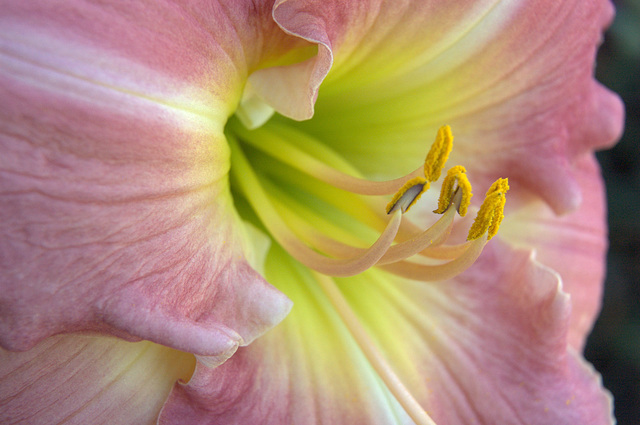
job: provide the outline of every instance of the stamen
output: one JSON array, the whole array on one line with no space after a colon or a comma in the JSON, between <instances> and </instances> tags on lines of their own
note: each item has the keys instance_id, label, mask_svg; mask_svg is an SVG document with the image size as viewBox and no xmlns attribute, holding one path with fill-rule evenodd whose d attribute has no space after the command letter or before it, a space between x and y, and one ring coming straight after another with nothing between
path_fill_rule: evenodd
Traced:
<instances>
[{"instance_id":1,"label":"stamen","mask_svg":"<svg viewBox=\"0 0 640 425\"><path fill-rule=\"evenodd\" d=\"M404 259L419 253L441 239L441 235L448 234L448 231L453 222L455 214L455 209L450 208L436 223L420 234L406 241L397 244L390 247L386 253L381 257L377 264L378 265L393 263Z\"/></svg>"},{"instance_id":2,"label":"stamen","mask_svg":"<svg viewBox=\"0 0 640 425\"><path fill-rule=\"evenodd\" d=\"M392 394L411 418L418 425L437 425L420 405L396 374L384 358L358 319L332 278L319 274L315 274L317 280L333 306L339 314L350 333L371 365Z\"/></svg>"},{"instance_id":3,"label":"stamen","mask_svg":"<svg viewBox=\"0 0 640 425\"><path fill-rule=\"evenodd\" d=\"M424 166L425 177L415 176L403 184L386 207L386 213L392 215L381 228L376 221L372 228L380 228L381 232L376 242L366 249L345 244L304 223L285 221L280 214L288 215L288 207L281 205L278 197L271 199L274 188L267 190L256 176L233 136L229 134L229 141L233 152L231 169L257 215L273 236L293 257L311 269L332 276L350 276L361 273L375 264L395 274L408 278L428 281L448 279L462 272L478 258L486 242L495 235L503 216L504 194L508 189L507 179L500 179L491 186L469 233L469 242L456 245L443 245L451 230L455 211L465 216L470 203L471 189L464 167L458 166L451 168L444 179L436 212L445 215L427 230L422 231L414 225L401 219L402 214L408 211L429 187L431 181L439 177L452 147L453 136L448 125L439 129L437 137L426 158ZM254 139L256 132L250 132L238 125L237 132L244 135L250 144L302 171L309 171L308 163L324 167L327 174L342 173L294 146L274 133L262 132L258 140ZM437 260L451 260L447 263L434 265L404 260L417 254ZM335 204L340 210L352 203L346 199ZM361 180L363 187L375 183L344 174L350 178ZM400 231L403 235L400 242L391 246ZM322 186L317 179L310 179L305 185L315 182ZM363 214L357 208L349 214ZM334 158L327 162L335 164L340 162ZM324 151L322 155L332 155ZM324 188L318 195L325 193ZM306 162L305 167L299 165Z\"/></svg>"},{"instance_id":4,"label":"stamen","mask_svg":"<svg viewBox=\"0 0 640 425\"><path fill-rule=\"evenodd\" d=\"M456 190L450 203L443 216L433 225L423 232L391 247L387 253L381 258L378 264L385 264L401 260L417 254L433 258L441 258L430 255L434 252L439 254L442 249L441 244L445 242L449 236L452 228L455 212L459 208L462 197L461 191ZM444 259L454 259L464 251L457 250L455 256L450 256L449 250L445 250L446 252ZM403 220L403 225L407 222ZM409 226L414 226L410 222ZM450 207L455 206L455 209Z\"/></svg>"},{"instance_id":5,"label":"stamen","mask_svg":"<svg viewBox=\"0 0 640 425\"><path fill-rule=\"evenodd\" d=\"M468 246L471 242L467 241L459 244L449 245L438 245L436 246L435 242L433 245L426 248L419 253L419 254L432 259L447 260L451 260L456 258L460 256L467 250Z\"/></svg>"},{"instance_id":6,"label":"stamen","mask_svg":"<svg viewBox=\"0 0 640 425\"><path fill-rule=\"evenodd\" d=\"M385 229L377 240L372 246L353 258L343 259L329 258L315 251L304 243L293 233L274 207L259 180L249 165L237 142L233 136L229 135L228 140L233 150L231 171L247 195L247 199L260 219L278 243L282 245L292 257L312 269L331 276L351 276L361 273L374 265L390 247L397 233L401 220L401 212L397 211L391 217Z\"/></svg>"},{"instance_id":7,"label":"stamen","mask_svg":"<svg viewBox=\"0 0 640 425\"><path fill-rule=\"evenodd\" d=\"M426 192L430 186L428 181L422 177L415 177L404 184L398 191L387 205L386 208L387 215L399 208L405 213L414 205L424 192Z\"/></svg>"},{"instance_id":8,"label":"stamen","mask_svg":"<svg viewBox=\"0 0 640 425\"><path fill-rule=\"evenodd\" d=\"M433 182L439 179L441 172L445 165L453 146L453 136L449 125L445 125L440 128L437 133L436 139L427 155L424 166L424 173L426 178L429 182Z\"/></svg>"},{"instance_id":9,"label":"stamen","mask_svg":"<svg viewBox=\"0 0 640 425\"><path fill-rule=\"evenodd\" d=\"M466 175L466 169L462 166L455 166L449 170L443 182L440 195L438 202L438 208L432 212L442 214L447 210L454 196L458 191L461 193L461 197L460 201L457 205L457 209L460 216L464 217L466 215L472 194L471 190L471 185Z\"/></svg>"},{"instance_id":10,"label":"stamen","mask_svg":"<svg viewBox=\"0 0 640 425\"><path fill-rule=\"evenodd\" d=\"M423 193L429 189L430 183L438 179L452 149L453 143L453 137L449 126L445 125L439 129L436 138L427 155L424 165L424 178L418 176L409 180L400 188L386 208L388 214L400 206L403 213L408 211L411 206L418 200Z\"/></svg>"},{"instance_id":11,"label":"stamen","mask_svg":"<svg viewBox=\"0 0 640 425\"><path fill-rule=\"evenodd\" d=\"M422 252L430 246L447 236L455 215L455 209L450 208L439 220L426 230L408 240L389 247L387 251L378 261L375 265L381 265L396 262ZM365 250L361 248L351 246L343 243L319 233L308 226L303 230L313 242L315 246L323 251L335 256L352 256L361 255ZM458 249L456 257L465 251ZM444 258L449 259L455 258L449 255Z\"/></svg>"},{"instance_id":12,"label":"stamen","mask_svg":"<svg viewBox=\"0 0 640 425\"><path fill-rule=\"evenodd\" d=\"M487 241L486 237L483 236L467 244L464 252L452 261L439 265L425 265L407 261L401 261L394 263L381 266L384 269L398 276L413 280L426 281L440 281L450 279L463 272L475 262L481 253Z\"/></svg>"},{"instance_id":13,"label":"stamen","mask_svg":"<svg viewBox=\"0 0 640 425\"><path fill-rule=\"evenodd\" d=\"M401 220L401 214L399 210L392 216L386 228L375 243L359 255L346 259L338 258L336 259L327 257L314 251L302 243L297 239L285 240L281 243L290 254L296 259L310 268L326 275L341 277L353 276L361 273L375 265L378 261L389 248L395 237Z\"/></svg>"},{"instance_id":14,"label":"stamen","mask_svg":"<svg viewBox=\"0 0 640 425\"><path fill-rule=\"evenodd\" d=\"M470 229L467 240L474 240L480 237L486 232L488 232L487 240L490 240L497 232L500 224L504 216L504 209L506 201L505 193L509 190L508 179L501 178L494 182L487 192L484 200L480 208L473 224Z\"/></svg>"}]
</instances>

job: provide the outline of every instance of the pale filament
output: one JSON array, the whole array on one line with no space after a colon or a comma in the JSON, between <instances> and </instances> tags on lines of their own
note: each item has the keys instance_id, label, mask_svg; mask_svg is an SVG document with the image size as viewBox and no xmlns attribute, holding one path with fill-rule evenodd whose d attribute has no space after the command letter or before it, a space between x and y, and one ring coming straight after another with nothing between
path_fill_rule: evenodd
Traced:
<instances>
[{"instance_id":1,"label":"pale filament","mask_svg":"<svg viewBox=\"0 0 640 425\"><path fill-rule=\"evenodd\" d=\"M440 219L426 230L416 233L410 238L391 246L376 264L381 265L396 262L417 254L434 259L449 260L454 259L464 254L470 242L454 245L445 245L441 244L448 238L452 227L457 205L460 201L460 196L456 193L450 208L446 210ZM306 220L300 220L296 214L291 214L288 219L301 235L318 249L334 257L350 257L362 254L365 249L343 243L320 232ZM401 228L408 219L403 218ZM411 224L411 229L418 229L415 225Z\"/></svg>"},{"instance_id":2,"label":"pale filament","mask_svg":"<svg viewBox=\"0 0 640 425\"><path fill-rule=\"evenodd\" d=\"M486 234L481 237L463 244L465 248L464 252L456 258L446 263L437 265L426 265L408 261L401 261L391 264L382 265L381 268L401 277L414 280L425 281L440 281L452 278L463 272L475 262L481 253L487 241L487 236Z\"/></svg>"},{"instance_id":3,"label":"pale filament","mask_svg":"<svg viewBox=\"0 0 640 425\"><path fill-rule=\"evenodd\" d=\"M431 227L409 239L391 246L388 249L376 264L379 265L392 263L420 253L431 246L436 241L440 241L442 235L448 235L450 227L452 226L455 213L455 209L451 208L437 221ZM310 236L319 249L332 255L338 257L354 256L364 251L364 249L351 246L338 241L325 235L315 232L314 236ZM306 229L310 232L313 229Z\"/></svg>"},{"instance_id":4,"label":"pale filament","mask_svg":"<svg viewBox=\"0 0 640 425\"><path fill-rule=\"evenodd\" d=\"M299 241L294 235L292 239L282 240L282 244L292 256L302 263L319 272L332 276L352 276L361 273L375 265L389 248L395 237L402 217L399 211L393 214L387 226L375 243L369 248L365 250L360 254L349 258L330 258L318 253Z\"/></svg>"},{"instance_id":5,"label":"pale filament","mask_svg":"<svg viewBox=\"0 0 640 425\"><path fill-rule=\"evenodd\" d=\"M440 246L448 237L451 231L455 214L461 200L461 193L457 191L456 192L449 207L438 221L428 229L414 236L391 247L377 264L382 265L396 262L417 254L425 255L428 249L436 253Z\"/></svg>"},{"instance_id":6,"label":"pale filament","mask_svg":"<svg viewBox=\"0 0 640 425\"><path fill-rule=\"evenodd\" d=\"M400 228L398 232L398 240L402 241L410 239L414 237L418 233L422 232L422 229L410 220L406 219L402 223ZM438 241L434 241L433 245L438 245L446 240L449 234L442 236L445 238ZM381 220L385 216L384 211L377 211L378 216Z\"/></svg>"},{"instance_id":7,"label":"pale filament","mask_svg":"<svg viewBox=\"0 0 640 425\"><path fill-rule=\"evenodd\" d=\"M369 362L398 402L417 425L437 425L422 407L395 373L366 331L344 297L332 278L319 274L314 275L335 309L341 317L347 328Z\"/></svg>"},{"instance_id":8,"label":"pale filament","mask_svg":"<svg viewBox=\"0 0 640 425\"><path fill-rule=\"evenodd\" d=\"M353 193L372 196L394 194L406 181L423 173L422 166L405 176L387 181L372 181L342 172L317 159L288 141L278 133L269 131L266 127L253 130L248 130L241 125L236 125L233 130L241 135L244 142L290 166L334 187ZM306 136L296 134L297 138Z\"/></svg>"},{"instance_id":9,"label":"pale filament","mask_svg":"<svg viewBox=\"0 0 640 425\"><path fill-rule=\"evenodd\" d=\"M450 228L455 212L455 208L449 208L433 226L411 239L389 247L387 251L375 264L385 270L401 277L422 281L440 281L452 278L463 272L475 262L481 253L487 241L486 236L475 240L453 245L431 246L430 241L438 238L438 234L447 234L446 229ZM367 250L348 245L307 228L307 232L303 231L317 248L336 257L345 257L361 255ZM442 264L430 265L411 262L404 259L416 254L435 259L451 261Z\"/></svg>"},{"instance_id":10,"label":"pale filament","mask_svg":"<svg viewBox=\"0 0 640 425\"><path fill-rule=\"evenodd\" d=\"M392 273L402 277L423 281L437 281L449 279L464 271L475 262L486 244L486 237L454 245L442 245L434 246L435 242L440 242L449 235L457 207L460 200L460 194L456 192L450 206L439 220L426 230L411 238L395 245L390 246L384 255L377 261L376 265ZM365 249L346 244L322 234L304 220L295 220L295 214L291 214L290 218L294 227L316 248L335 257L355 257L366 252ZM433 259L444 260L454 260L443 264L427 265L403 260L416 254Z\"/></svg>"},{"instance_id":11,"label":"pale filament","mask_svg":"<svg viewBox=\"0 0 640 425\"><path fill-rule=\"evenodd\" d=\"M466 251L471 243L471 241L467 241L459 244L447 245L442 244L437 246L433 245L426 248L418 254L425 257L442 260L447 260L454 259L462 255Z\"/></svg>"}]
</instances>

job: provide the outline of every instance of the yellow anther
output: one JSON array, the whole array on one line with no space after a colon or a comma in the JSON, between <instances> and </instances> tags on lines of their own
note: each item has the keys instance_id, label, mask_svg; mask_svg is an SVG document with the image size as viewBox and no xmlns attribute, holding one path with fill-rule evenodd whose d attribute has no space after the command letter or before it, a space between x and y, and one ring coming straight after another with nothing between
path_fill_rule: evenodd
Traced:
<instances>
[{"instance_id":1,"label":"yellow anther","mask_svg":"<svg viewBox=\"0 0 640 425\"><path fill-rule=\"evenodd\" d=\"M430 184L425 178L418 176L406 182L398 191L387 205L386 208L387 215L399 207L401 208L403 213L407 212L411 206L413 206L423 193L429 188Z\"/></svg>"},{"instance_id":2,"label":"yellow anther","mask_svg":"<svg viewBox=\"0 0 640 425\"><path fill-rule=\"evenodd\" d=\"M471 185L466 175L466 169L461 165L450 168L443 182L440 195L438 202L438 209L433 211L434 213L443 214L449 207L456 191L460 189L461 193L460 203L456 207L460 216L465 216L472 196Z\"/></svg>"},{"instance_id":3,"label":"yellow anther","mask_svg":"<svg viewBox=\"0 0 640 425\"><path fill-rule=\"evenodd\" d=\"M504 216L504 208L506 200L505 194L509 190L508 179L500 179L494 182L488 191L473 224L470 229L467 240L472 240L477 239L482 236L485 232L488 232L488 240L492 238L497 232L500 224Z\"/></svg>"},{"instance_id":4,"label":"yellow anther","mask_svg":"<svg viewBox=\"0 0 640 425\"><path fill-rule=\"evenodd\" d=\"M426 179L430 182L436 181L440 176L441 172L444 167L453 146L453 136L451 132L451 129L447 124L439 129L434 143L430 149L425 160L424 171Z\"/></svg>"}]
</instances>

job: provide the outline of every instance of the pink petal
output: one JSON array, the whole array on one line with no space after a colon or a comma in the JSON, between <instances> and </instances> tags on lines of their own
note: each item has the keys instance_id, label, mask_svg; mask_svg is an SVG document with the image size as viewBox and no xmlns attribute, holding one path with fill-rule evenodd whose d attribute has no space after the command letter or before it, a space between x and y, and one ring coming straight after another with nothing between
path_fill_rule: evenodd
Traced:
<instances>
[{"instance_id":1,"label":"pink petal","mask_svg":"<svg viewBox=\"0 0 640 425\"><path fill-rule=\"evenodd\" d=\"M439 306L429 306L438 317L446 317L433 325L423 324L420 328L427 342L419 345L414 352L422 374L433 377L426 385L426 395L434 407L434 418L444 423L613 424L611 396L602 388L600 377L567 344L571 306L570 297L562 291L557 274L539 265L527 251L517 251L493 241L478 263L444 290L445 294L438 302ZM420 293L426 290L405 291L403 296L415 298L420 306Z\"/></svg>"},{"instance_id":2,"label":"pink petal","mask_svg":"<svg viewBox=\"0 0 640 425\"><path fill-rule=\"evenodd\" d=\"M199 363L189 384L176 384L162 412L158 424L261 424L265 425L286 424L391 424L395 415L404 415L397 405L393 405L360 353L315 282L306 271L281 252L272 250L267 266L267 278L271 272L280 273L281 279L275 280L294 302L294 309L281 324L247 347L240 348L234 356L213 370Z\"/></svg>"},{"instance_id":3,"label":"pink petal","mask_svg":"<svg viewBox=\"0 0 640 425\"><path fill-rule=\"evenodd\" d=\"M570 308L569 297L561 291L557 275L540 265L526 251L516 251L497 241L492 241L478 262L456 280L429 284L395 280L386 275L371 273L340 281L345 295L400 378L438 424L613 424L611 398L602 388L599 377L567 345ZM298 423L369 424L412 423L377 379L311 277L299 269L298 289L293 284L283 289L295 302L295 308L283 323L214 370L198 365L190 383L176 385L161 415L160 424L180 423L271 424ZM277 258L280 269L287 262Z\"/></svg>"},{"instance_id":4,"label":"pink petal","mask_svg":"<svg viewBox=\"0 0 640 425\"><path fill-rule=\"evenodd\" d=\"M5 425L22 424L36 425L63 424L93 424L97 423L122 424L154 424L161 407L172 386L177 379L188 379L192 372L194 364L193 356L148 342L129 343L112 338L99 338L71 336L49 338L27 352L13 353L0 350L0 422Z\"/></svg>"},{"instance_id":5,"label":"pink petal","mask_svg":"<svg viewBox=\"0 0 640 425\"><path fill-rule=\"evenodd\" d=\"M5 2L0 24L0 50L3 64L0 70L0 237L0 345L11 350L26 350L47 336L65 332L87 331L108 333L132 340L146 339L203 355L222 356L249 342L280 321L290 309L290 301L263 280L244 259L242 225L233 208L228 182L229 150L221 130L239 97L248 63L257 59L244 57L242 39L231 37L240 27L241 5L235 3L230 11L222 7L183 9L173 3L152 2L110 7L80 2Z\"/></svg>"},{"instance_id":6,"label":"pink petal","mask_svg":"<svg viewBox=\"0 0 640 425\"><path fill-rule=\"evenodd\" d=\"M314 114L314 105L317 98L319 86L331 68L333 59L331 36L339 34L330 30L345 31L352 20L367 14L367 4L355 6L349 2L335 2L322 4L304 1L277 0L273 7L273 19L286 32L318 46L317 55L302 62L287 66L270 68L259 70L250 77L251 84L263 98L279 112L288 117L298 120L310 119ZM337 26L327 25L336 13L348 15Z\"/></svg>"},{"instance_id":7,"label":"pink petal","mask_svg":"<svg viewBox=\"0 0 640 425\"><path fill-rule=\"evenodd\" d=\"M605 257L607 245L606 214L603 184L597 163L591 155L587 155L575 164L573 170L581 189L583 195L581 207L573 213L561 216L554 214L547 205L535 199L522 208L512 212L501 230L501 234L504 239L516 245L536 250L537 258L540 262L558 272L562 279L563 290L570 294L572 299L571 324L569 336L570 344L580 352L599 312L605 268Z\"/></svg>"}]
</instances>

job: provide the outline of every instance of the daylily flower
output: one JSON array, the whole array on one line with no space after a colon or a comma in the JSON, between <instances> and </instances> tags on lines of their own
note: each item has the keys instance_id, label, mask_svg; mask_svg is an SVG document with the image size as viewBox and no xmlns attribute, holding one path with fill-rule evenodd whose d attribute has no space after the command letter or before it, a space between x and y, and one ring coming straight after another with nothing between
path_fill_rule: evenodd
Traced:
<instances>
[{"instance_id":1,"label":"daylily flower","mask_svg":"<svg viewBox=\"0 0 640 425\"><path fill-rule=\"evenodd\" d=\"M270 1L113 2L9 0L0 2L0 272L0 423L220 424L612 424L611 398L580 353L599 307L606 239L603 189L592 150L611 146L622 130L621 101L592 79L595 49L613 11L606 1L443 1L361 2L282 0Z\"/></svg>"}]
</instances>

